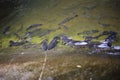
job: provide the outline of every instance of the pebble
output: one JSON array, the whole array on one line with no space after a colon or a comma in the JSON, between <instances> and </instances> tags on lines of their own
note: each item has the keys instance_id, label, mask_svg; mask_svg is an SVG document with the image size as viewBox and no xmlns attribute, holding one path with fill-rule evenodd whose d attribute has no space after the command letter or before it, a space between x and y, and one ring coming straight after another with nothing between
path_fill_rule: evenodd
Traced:
<instances>
[{"instance_id":1,"label":"pebble","mask_svg":"<svg viewBox=\"0 0 120 80\"><path fill-rule=\"evenodd\" d=\"M52 77L48 77L44 80L54 80Z\"/></svg>"},{"instance_id":2,"label":"pebble","mask_svg":"<svg viewBox=\"0 0 120 80\"><path fill-rule=\"evenodd\" d=\"M22 56L24 53L25 52L21 52Z\"/></svg>"},{"instance_id":3,"label":"pebble","mask_svg":"<svg viewBox=\"0 0 120 80\"><path fill-rule=\"evenodd\" d=\"M75 66L78 68L79 68L83 67L80 65Z\"/></svg>"}]
</instances>

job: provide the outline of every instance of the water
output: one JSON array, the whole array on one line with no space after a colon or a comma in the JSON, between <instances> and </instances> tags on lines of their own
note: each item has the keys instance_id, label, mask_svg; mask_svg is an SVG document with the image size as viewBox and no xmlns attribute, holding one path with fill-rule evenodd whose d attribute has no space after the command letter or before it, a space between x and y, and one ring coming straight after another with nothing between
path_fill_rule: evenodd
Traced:
<instances>
[{"instance_id":1,"label":"water","mask_svg":"<svg viewBox=\"0 0 120 80\"><path fill-rule=\"evenodd\" d=\"M76 34L85 31L93 30L97 30L100 32L93 34L87 34L94 36L105 30L110 30L114 31L118 33L117 37L118 37L119 40L120 35L119 33L120 29L119 27L120 23L119 24L120 21L119 0L20 0L18 3L18 0L16 0L11 3L12 5L11 7L1 8L0 10L2 13L0 14L0 80L17 80L15 79L24 80L38 80L44 58L44 54L45 53L40 50L40 46L39 44L42 40L47 38L49 42L54 36L64 33L68 36L71 37L76 40L83 40L82 35L79 36ZM105 53L104 51L99 53L93 54L89 54L91 50L84 48L75 49L67 46L62 46L60 42L59 45L54 49L47 52L48 56L47 62L46 63L46 67L44 71L43 78L47 80L49 79L58 80L120 80L119 73L120 75L120 69L119 56L117 55L103 54ZM33 45L33 47L27 49L23 49L23 46L13 47L12 48L8 47L9 41L10 40L18 41L20 40L13 35L17 30L18 32L19 35L25 35L26 33L26 29L29 25L33 25L31 24L44 24L39 28L43 29L38 33L41 33L47 31L52 30L51 32L41 37L38 36L36 32L31 38L31 39L30 43L34 44L38 44L37 45ZM9 26L11 26L10 30L9 30L7 35L3 35L1 32L2 31L4 27L11 25ZM66 20L63 24L63 26L67 27L67 29L58 25L58 24L63 21ZM113 44L118 46L120 45L120 41L118 40L118 41ZM104 39L105 35L99 39L94 41L99 41ZM22 25L24 27L20 31L19 33L18 29L19 30ZM7 1L9 2L11 0L2 0L1 2ZM75 15L79 15L78 16L74 18L70 18ZM71 19L69 20L66 19Z\"/></svg>"},{"instance_id":2,"label":"water","mask_svg":"<svg viewBox=\"0 0 120 80\"><path fill-rule=\"evenodd\" d=\"M65 0L67 1L61 0L22 0L18 2L16 0L16 4L15 7L11 7L12 11L8 13L7 12L3 10L2 12L4 13L5 12L8 16L3 17L5 18L1 18L0 26L1 26L0 30L2 31L3 27L10 26L11 24L10 34L7 36L3 36L3 42L4 40L6 44L3 43L4 47L7 47L8 43L8 39L7 41L6 39L8 36L10 40L11 39L17 40L18 39L14 38L13 32L14 34L15 30L18 30L21 25L25 26L24 27L24 29L18 34L23 35L25 34L25 30L29 25L36 24L42 24L44 25L40 28L44 29L40 32L43 32L49 29L55 29L60 27L59 23L66 19L71 17L75 15L79 15L73 19L66 21L63 25L67 28L61 27L61 29L54 32L52 32L48 35L44 36L49 39L50 39L56 35L66 32L64 33L76 39L82 39L82 37L76 35L77 33L89 30L91 30L95 29L100 31L107 30L111 30L117 32L118 32L118 37L120 36L119 31L119 26L118 26L120 23L119 12L120 14L119 10L117 10L119 6L118 4L119 0L114 1L112 0L107 0L103 1L99 0L93 0L89 1L89 0L84 1L80 0L75 1L73 0ZM35 41L33 38L31 42L36 43L36 42L38 43L41 39L37 36L34 38L39 40ZM114 44L120 44L120 42L118 42ZM99 34L94 34L97 35Z\"/></svg>"}]
</instances>

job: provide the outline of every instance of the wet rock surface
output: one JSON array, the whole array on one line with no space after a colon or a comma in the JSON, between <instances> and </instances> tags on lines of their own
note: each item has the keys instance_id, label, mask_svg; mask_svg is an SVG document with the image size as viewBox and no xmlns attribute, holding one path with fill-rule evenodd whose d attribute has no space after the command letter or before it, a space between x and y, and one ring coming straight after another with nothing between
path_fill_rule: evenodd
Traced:
<instances>
[{"instance_id":1,"label":"wet rock surface","mask_svg":"<svg viewBox=\"0 0 120 80\"><path fill-rule=\"evenodd\" d=\"M44 68L43 80L75 80L73 79L79 80L83 79L84 80L94 79L99 80L103 79L108 80L118 80L120 79L119 74L120 71L119 58L120 57L116 56L105 54L104 50L101 54L101 52L96 54L87 54L90 52L87 48L79 49L73 49L73 47L70 51L70 48L57 48L53 50L51 50L46 52L48 57L47 60L45 70ZM21 49L23 50L13 48L12 47L10 52L9 49L7 53L7 51L1 51L4 53L0 53L0 79L6 80L7 79L12 80L17 79L24 80L22 79L29 80L38 80L41 70L44 58L44 52L38 49L34 48L26 49ZM3 56L5 56L7 60L3 59ZM14 52L12 49L16 50ZM114 75L115 76L110 76L110 75Z\"/></svg>"}]
</instances>

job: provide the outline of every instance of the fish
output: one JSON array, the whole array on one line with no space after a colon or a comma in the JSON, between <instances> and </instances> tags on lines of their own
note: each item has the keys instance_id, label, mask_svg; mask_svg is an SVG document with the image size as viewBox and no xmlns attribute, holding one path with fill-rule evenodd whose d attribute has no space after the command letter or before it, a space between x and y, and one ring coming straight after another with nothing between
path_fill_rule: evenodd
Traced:
<instances>
[{"instance_id":1,"label":"fish","mask_svg":"<svg viewBox=\"0 0 120 80\"><path fill-rule=\"evenodd\" d=\"M86 34L87 35L97 33L100 31L98 30L87 30L89 31L84 31L76 34L79 35Z\"/></svg>"},{"instance_id":2,"label":"fish","mask_svg":"<svg viewBox=\"0 0 120 80\"><path fill-rule=\"evenodd\" d=\"M45 35L50 33L51 31L52 30L47 30L42 33L37 36L40 37L41 37Z\"/></svg>"},{"instance_id":3,"label":"fish","mask_svg":"<svg viewBox=\"0 0 120 80\"><path fill-rule=\"evenodd\" d=\"M96 5L87 5L83 8L87 10L92 10L96 8L98 6Z\"/></svg>"},{"instance_id":4,"label":"fish","mask_svg":"<svg viewBox=\"0 0 120 80\"><path fill-rule=\"evenodd\" d=\"M61 25L59 26L60 30L62 27L64 30L68 30L68 27L64 25Z\"/></svg>"},{"instance_id":5,"label":"fish","mask_svg":"<svg viewBox=\"0 0 120 80\"><path fill-rule=\"evenodd\" d=\"M23 24L22 24L19 29L18 29L16 33L20 32L20 30L21 32L23 28Z\"/></svg>"},{"instance_id":6,"label":"fish","mask_svg":"<svg viewBox=\"0 0 120 80\"><path fill-rule=\"evenodd\" d=\"M83 36L84 40L85 41L89 42L97 37L89 36Z\"/></svg>"},{"instance_id":7,"label":"fish","mask_svg":"<svg viewBox=\"0 0 120 80\"><path fill-rule=\"evenodd\" d=\"M104 23L103 23L97 23L100 25L104 27L108 27L112 25Z\"/></svg>"},{"instance_id":8,"label":"fish","mask_svg":"<svg viewBox=\"0 0 120 80\"><path fill-rule=\"evenodd\" d=\"M28 42L24 42L20 41L22 42L18 42L11 40L9 42L9 47L15 46L19 46L24 44Z\"/></svg>"},{"instance_id":9,"label":"fish","mask_svg":"<svg viewBox=\"0 0 120 80\"><path fill-rule=\"evenodd\" d=\"M67 44L71 41L73 40L71 39L69 39L66 35L62 34L61 39L63 44Z\"/></svg>"},{"instance_id":10,"label":"fish","mask_svg":"<svg viewBox=\"0 0 120 80\"><path fill-rule=\"evenodd\" d=\"M35 30L26 32L22 37L24 38L29 37L31 37L35 35L39 34L40 30L42 29L40 28L36 29Z\"/></svg>"},{"instance_id":11,"label":"fish","mask_svg":"<svg viewBox=\"0 0 120 80\"><path fill-rule=\"evenodd\" d=\"M42 24L33 24L29 26L28 26L26 30L27 31L33 28L44 25Z\"/></svg>"},{"instance_id":12,"label":"fish","mask_svg":"<svg viewBox=\"0 0 120 80\"><path fill-rule=\"evenodd\" d=\"M103 23L101 21L101 16L99 16L98 19L98 24L103 27L108 27L112 25L105 23Z\"/></svg>"},{"instance_id":13,"label":"fish","mask_svg":"<svg viewBox=\"0 0 120 80\"><path fill-rule=\"evenodd\" d=\"M61 39L57 36L56 35L48 45L48 50L52 49L57 45L58 41L58 39Z\"/></svg>"},{"instance_id":14,"label":"fish","mask_svg":"<svg viewBox=\"0 0 120 80\"><path fill-rule=\"evenodd\" d=\"M105 37L105 40L115 40L116 42L117 39L116 34L117 36L117 32L111 31L104 31L97 36L94 38L98 38L104 35L108 35L106 39Z\"/></svg>"},{"instance_id":15,"label":"fish","mask_svg":"<svg viewBox=\"0 0 120 80\"><path fill-rule=\"evenodd\" d=\"M117 35L116 37L117 33L116 32L110 31L110 33L106 39L105 37L105 41L111 41L109 42L116 41L117 41Z\"/></svg>"},{"instance_id":16,"label":"fish","mask_svg":"<svg viewBox=\"0 0 120 80\"><path fill-rule=\"evenodd\" d=\"M37 29L35 29L35 30L27 32L31 35L29 36L33 36L40 32L41 28Z\"/></svg>"},{"instance_id":17,"label":"fish","mask_svg":"<svg viewBox=\"0 0 120 80\"><path fill-rule=\"evenodd\" d=\"M11 26L8 26L4 28L2 32L4 35L7 34L8 31L10 30Z\"/></svg>"},{"instance_id":18,"label":"fish","mask_svg":"<svg viewBox=\"0 0 120 80\"><path fill-rule=\"evenodd\" d=\"M68 22L76 17L78 17L78 15L74 15L69 17L68 17L63 20L59 23L57 24L60 25L61 25Z\"/></svg>"},{"instance_id":19,"label":"fish","mask_svg":"<svg viewBox=\"0 0 120 80\"><path fill-rule=\"evenodd\" d=\"M18 35L20 34L14 33L15 37L18 37L16 38L21 39L21 36Z\"/></svg>"},{"instance_id":20,"label":"fish","mask_svg":"<svg viewBox=\"0 0 120 80\"><path fill-rule=\"evenodd\" d=\"M41 46L43 51L46 51L48 49L47 40L48 39L44 39L41 43L42 45Z\"/></svg>"}]
</instances>

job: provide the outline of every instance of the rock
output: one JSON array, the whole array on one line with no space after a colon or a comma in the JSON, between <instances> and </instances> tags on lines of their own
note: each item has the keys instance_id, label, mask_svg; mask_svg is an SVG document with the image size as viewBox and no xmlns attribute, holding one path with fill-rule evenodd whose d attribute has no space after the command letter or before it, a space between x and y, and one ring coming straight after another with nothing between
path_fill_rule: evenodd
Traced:
<instances>
[{"instance_id":1,"label":"rock","mask_svg":"<svg viewBox=\"0 0 120 80\"><path fill-rule=\"evenodd\" d=\"M22 56L24 53L25 52L21 52Z\"/></svg>"},{"instance_id":2,"label":"rock","mask_svg":"<svg viewBox=\"0 0 120 80\"><path fill-rule=\"evenodd\" d=\"M46 79L43 80L54 80L53 77L49 77L51 76L47 77Z\"/></svg>"},{"instance_id":3,"label":"rock","mask_svg":"<svg viewBox=\"0 0 120 80\"><path fill-rule=\"evenodd\" d=\"M82 66L80 65L76 65L77 68L82 68Z\"/></svg>"}]
</instances>

